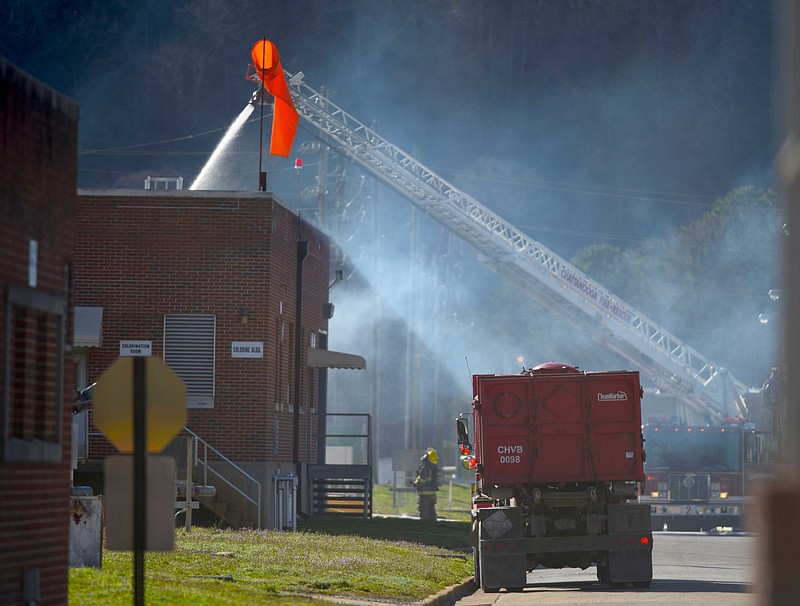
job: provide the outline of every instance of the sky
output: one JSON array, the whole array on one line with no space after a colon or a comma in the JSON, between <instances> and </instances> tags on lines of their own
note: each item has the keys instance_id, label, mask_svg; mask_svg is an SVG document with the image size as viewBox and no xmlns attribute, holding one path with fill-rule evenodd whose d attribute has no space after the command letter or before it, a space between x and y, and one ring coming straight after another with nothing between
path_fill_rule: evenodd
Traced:
<instances>
[{"instance_id":1,"label":"sky","mask_svg":"<svg viewBox=\"0 0 800 606\"><path fill-rule=\"evenodd\" d=\"M146 176L183 177L190 184L252 95L254 84L245 78L252 44L265 36L277 44L284 70L304 73L308 85L566 260L588 245L607 243L627 249L655 239L670 238L738 185L773 188L772 165L776 147L774 4L744 0L497 0L327 0L143 0L45 1L1 0L0 5L0 55L80 103L79 188L142 188ZM338 311L331 323L331 347L348 351L364 347L362 319L380 308L382 383L393 386L385 417L399 424L426 399L458 389L468 391L467 371L515 371L518 355L531 365L555 356L604 363L569 325L552 323L521 297L512 309L492 309L491 304L508 305L509 286L476 262L474 251L425 217L416 216L405 200L363 178L361 170L332 153L325 182L330 210L324 224L342 250L344 273L353 278L330 293ZM321 159L315 130L301 127L290 158L263 157L269 189L313 221L317 214ZM213 188L255 190L258 186L260 124L254 111L227 155L226 169ZM518 319L543 335L539 344L493 342L492 327L498 316ZM333 375L333 398L371 399L360 377ZM303 157L303 171L294 170L296 157Z\"/></svg>"}]
</instances>

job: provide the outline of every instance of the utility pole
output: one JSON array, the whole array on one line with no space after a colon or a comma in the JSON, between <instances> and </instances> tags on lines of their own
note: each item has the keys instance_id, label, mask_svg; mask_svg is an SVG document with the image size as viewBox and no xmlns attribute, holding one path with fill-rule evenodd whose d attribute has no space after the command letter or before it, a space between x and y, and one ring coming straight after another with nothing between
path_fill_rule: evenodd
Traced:
<instances>
[{"instance_id":1,"label":"utility pole","mask_svg":"<svg viewBox=\"0 0 800 606\"><path fill-rule=\"evenodd\" d=\"M410 242L410 258L409 267L411 268L409 296L407 304L406 333L405 377L406 381L405 393L404 420L405 449L419 448L417 430L419 419L415 418L417 408L415 404L416 395L415 384L416 334L415 334L418 305L417 294L419 290L419 277L416 266L419 261L419 245L418 212L417 208L412 208L410 226L411 235Z\"/></svg>"},{"instance_id":2,"label":"utility pole","mask_svg":"<svg viewBox=\"0 0 800 606\"><path fill-rule=\"evenodd\" d=\"M380 374L381 370L380 353L381 346L380 329L382 322L382 301L380 296L376 293L372 310L371 353L372 357L371 372L371 403L372 425L374 433L373 448L373 461L378 462L382 443L380 404L381 400L381 391ZM382 275L381 266L381 255L377 253L380 246L380 219L378 203L378 185L377 180L371 178L372 188L371 200L372 216L372 243L375 248L373 256L373 275L378 276ZM374 479L377 479L378 465L376 464L373 471Z\"/></svg>"}]
</instances>

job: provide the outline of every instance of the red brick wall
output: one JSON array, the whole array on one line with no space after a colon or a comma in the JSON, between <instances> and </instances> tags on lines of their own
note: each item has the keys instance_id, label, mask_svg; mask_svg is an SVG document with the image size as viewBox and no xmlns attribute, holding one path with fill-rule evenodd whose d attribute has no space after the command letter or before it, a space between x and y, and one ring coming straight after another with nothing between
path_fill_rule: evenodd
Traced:
<instances>
[{"instance_id":1,"label":"red brick wall","mask_svg":"<svg viewBox=\"0 0 800 606\"><path fill-rule=\"evenodd\" d=\"M0 59L0 252L0 344L5 343L6 293L11 284L30 291L61 298L65 304L69 302L68 268L72 257L77 166L77 105ZM0 604L21 604L23 571L30 568L39 571L41 604L67 604L69 498L70 494L71 360L67 354L64 361L64 385L53 385L53 391L64 390L60 459L54 462L5 460L6 434L0 436ZM38 266L36 287L30 287L28 277L29 240L38 241ZM4 384L3 374L7 364L4 347L0 346L0 385ZM45 415L52 417L58 403L48 400ZM8 405L4 390L0 410Z\"/></svg>"},{"instance_id":2,"label":"red brick wall","mask_svg":"<svg viewBox=\"0 0 800 606\"><path fill-rule=\"evenodd\" d=\"M120 339L151 340L153 356L164 356L164 314L212 314L216 316L215 391L214 409L190 409L188 427L234 461L290 461L292 457L292 414L288 405L293 401L296 244L301 231L310 242L309 253L304 263L302 402L311 401L316 410L316 391L309 393L305 362L310 332L326 328L322 306L327 300L328 272L328 240L272 198L271 194L141 190L137 192L79 191L75 273L75 305L103 306L102 347L89 349L89 381L93 383L118 356ZM264 359L244 359L231 357L232 341L263 341ZM313 460L316 430L307 448L306 414L302 416L300 460ZM89 442L89 458L95 459L115 451L105 439L94 436ZM242 323L242 309L248 309L248 323ZM315 431L316 416L309 419ZM281 321L285 324L281 341Z\"/></svg>"}]
</instances>

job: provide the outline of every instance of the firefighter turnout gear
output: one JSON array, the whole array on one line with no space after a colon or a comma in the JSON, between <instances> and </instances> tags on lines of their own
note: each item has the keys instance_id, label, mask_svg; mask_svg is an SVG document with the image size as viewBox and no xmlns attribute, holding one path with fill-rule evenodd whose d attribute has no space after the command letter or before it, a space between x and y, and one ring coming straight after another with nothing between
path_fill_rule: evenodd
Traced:
<instances>
[{"instance_id":1,"label":"firefighter turnout gear","mask_svg":"<svg viewBox=\"0 0 800 606\"><path fill-rule=\"evenodd\" d=\"M418 468L416 477L413 482L418 494L418 506L419 516L421 520L436 520L437 515L435 510L436 500L436 492L439 486L438 469L438 454L435 449L429 448L421 458L421 463Z\"/></svg>"}]
</instances>

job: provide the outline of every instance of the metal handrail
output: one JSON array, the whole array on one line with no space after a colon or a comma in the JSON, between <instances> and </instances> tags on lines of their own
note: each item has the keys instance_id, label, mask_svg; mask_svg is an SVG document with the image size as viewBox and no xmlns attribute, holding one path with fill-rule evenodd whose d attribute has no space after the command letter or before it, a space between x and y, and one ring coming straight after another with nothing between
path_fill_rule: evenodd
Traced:
<instances>
[{"instance_id":1,"label":"metal handrail","mask_svg":"<svg viewBox=\"0 0 800 606\"><path fill-rule=\"evenodd\" d=\"M261 501L262 495L261 484L258 480L235 463L187 427L183 426L183 430L191 435L196 439L195 443L194 460L195 464L202 463L204 471L204 484L208 485L208 473L209 471L216 476L239 494L246 500L255 506L257 511L257 525L260 530L261 526ZM209 449L215 455L228 464L256 487L257 498L254 499L213 468L208 465L208 453ZM199 453L198 442L203 443L203 455L202 462L199 458Z\"/></svg>"}]
</instances>

